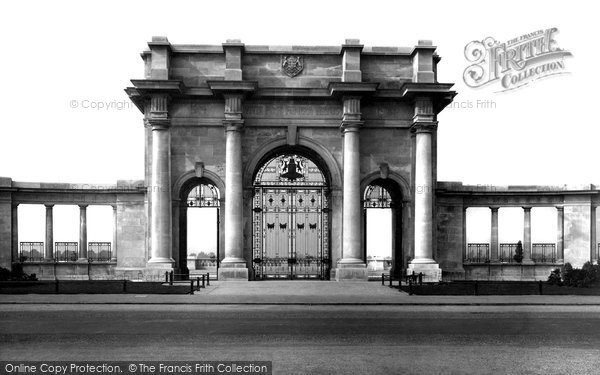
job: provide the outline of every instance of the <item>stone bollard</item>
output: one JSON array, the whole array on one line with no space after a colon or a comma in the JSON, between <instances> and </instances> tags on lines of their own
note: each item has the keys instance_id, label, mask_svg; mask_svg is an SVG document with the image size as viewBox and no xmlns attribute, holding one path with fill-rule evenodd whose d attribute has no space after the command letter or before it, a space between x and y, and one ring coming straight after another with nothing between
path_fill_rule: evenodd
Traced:
<instances>
[{"instance_id":1,"label":"stone bollard","mask_svg":"<svg viewBox=\"0 0 600 375\"><path fill-rule=\"evenodd\" d=\"M194 292L194 281L192 280L190 280L190 294L192 294L193 296Z\"/></svg>"},{"instance_id":2,"label":"stone bollard","mask_svg":"<svg viewBox=\"0 0 600 375\"><path fill-rule=\"evenodd\" d=\"M210 273L207 273L206 276L206 285L209 286L210 286Z\"/></svg>"},{"instance_id":3,"label":"stone bollard","mask_svg":"<svg viewBox=\"0 0 600 375\"><path fill-rule=\"evenodd\" d=\"M381 276L381 281L383 287L385 284L385 275L383 272Z\"/></svg>"},{"instance_id":4,"label":"stone bollard","mask_svg":"<svg viewBox=\"0 0 600 375\"><path fill-rule=\"evenodd\" d=\"M205 288L205 276L203 273L202 278L202 288Z\"/></svg>"}]
</instances>

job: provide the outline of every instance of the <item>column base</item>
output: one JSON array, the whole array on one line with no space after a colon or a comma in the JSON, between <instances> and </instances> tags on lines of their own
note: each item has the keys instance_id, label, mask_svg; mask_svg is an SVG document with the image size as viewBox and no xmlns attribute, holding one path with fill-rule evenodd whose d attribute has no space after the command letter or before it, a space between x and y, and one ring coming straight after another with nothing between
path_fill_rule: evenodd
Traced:
<instances>
[{"instance_id":1,"label":"column base","mask_svg":"<svg viewBox=\"0 0 600 375\"><path fill-rule=\"evenodd\" d=\"M340 261L336 269L335 274L335 280L339 282L342 281L346 282L349 281L368 281L368 271L366 265L363 263L349 262L345 263L342 261Z\"/></svg>"},{"instance_id":2,"label":"column base","mask_svg":"<svg viewBox=\"0 0 600 375\"><path fill-rule=\"evenodd\" d=\"M408 266L407 270L407 274L411 275L414 271L415 274L423 273L423 282L437 282L441 281L442 277L442 270L436 262L432 263L418 262L419 260L417 258L416 262L411 262Z\"/></svg>"},{"instance_id":3,"label":"column base","mask_svg":"<svg viewBox=\"0 0 600 375\"><path fill-rule=\"evenodd\" d=\"M174 260L169 258L151 258L147 263L145 273L146 275L150 275L158 277L164 277L165 272L169 272L174 271Z\"/></svg>"},{"instance_id":4,"label":"column base","mask_svg":"<svg viewBox=\"0 0 600 375\"><path fill-rule=\"evenodd\" d=\"M225 263L222 262L217 272L219 282L220 281L248 281L249 277L248 269L245 262L243 263L235 263L231 262Z\"/></svg>"},{"instance_id":5,"label":"column base","mask_svg":"<svg viewBox=\"0 0 600 375\"><path fill-rule=\"evenodd\" d=\"M221 263L219 268L217 272L218 280L221 281L249 281L249 273L246 262L243 258L226 257Z\"/></svg>"}]
</instances>

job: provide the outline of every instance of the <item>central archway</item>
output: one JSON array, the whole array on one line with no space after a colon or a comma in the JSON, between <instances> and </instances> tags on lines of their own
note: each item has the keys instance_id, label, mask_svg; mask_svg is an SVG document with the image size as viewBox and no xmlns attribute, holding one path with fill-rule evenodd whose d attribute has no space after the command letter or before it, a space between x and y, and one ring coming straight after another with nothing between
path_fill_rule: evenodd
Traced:
<instances>
[{"instance_id":1,"label":"central archway","mask_svg":"<svg viewBox=\"0 0 600 375\"><path fill-rule=\"evenodd\" d=\"M263 158L253 178L253 270L255 280L282 279L327 279L330 271L330 244L329 189L328 174L318 157L301 147L285 147Z\"/></svg>"}]
</instances>

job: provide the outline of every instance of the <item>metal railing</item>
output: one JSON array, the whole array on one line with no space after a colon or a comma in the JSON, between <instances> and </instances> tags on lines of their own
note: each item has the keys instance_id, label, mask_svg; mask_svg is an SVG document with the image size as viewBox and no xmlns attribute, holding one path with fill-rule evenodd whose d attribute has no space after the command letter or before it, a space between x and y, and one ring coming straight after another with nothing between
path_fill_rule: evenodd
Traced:
<instances>
[{"instance_id":1,"label":"metal railing","mask_svg":"<svg viewBox=\"0 0 600 375\"><path fill-rule=\"evenodd\" d=\"M54 254L55 261L62 262L76 261L78 257L78 242L55 242Z\"/></svg>"},{"instance_id":2,"label":"metal railing","mask_svg":"<svg viewBox=\"0 0 600 375\"><path fill-rule=\"evenodd\" d=\"M44 257L44 242L20 242L19 253L19 262L38 262L43 261Z\"/></svg>"},{"instance_id":3,"label":"metal railing","mask_svg":"<svg viewBox=\"0 0 600 375\"><path fill-rule=\"evenodd\" d=\"M489 243L469 243L467 246L466 256L464 261L467 263L488 263L490 258L490 247Z\"/></svg>"},{"instance_id":4,"label":"metal railing","mask_svg":"<svg viewBox=\"0 0 600 375\"><path fill-rule=\"evenodd\" d=\"M501 243L499 246L499 261L502 263L514 263L514 256L516 252L517 244L518 243Z\"/></svg>"},{"instance_id":5,"label":"metal railing","mask_svg":"<svg viewBox=\"0 0 600 375\"><path fill-rule=\"evenodd\" d=\"M111 260L111 242L88 242L88 261L93 262L105 262Z\"/></svg>"},{"instance_id":6,"label":"metal railing","mask_svg":"<svg viewBox=\"0 0 600 375\"><path fill-rule=\"evenodd\" d=\"M552 263L556 262L556 245L553 243L532 243L532 260L536 262L547 263Z\"/></svg>"}]
</instances>

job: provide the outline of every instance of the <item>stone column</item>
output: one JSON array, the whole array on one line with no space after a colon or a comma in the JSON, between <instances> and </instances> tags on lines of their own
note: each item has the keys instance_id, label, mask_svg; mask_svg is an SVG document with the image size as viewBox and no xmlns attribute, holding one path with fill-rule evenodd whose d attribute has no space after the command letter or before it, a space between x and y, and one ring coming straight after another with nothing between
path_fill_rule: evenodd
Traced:
<instances>
[{"instance_id":1,"label":"stone column","mask_svg":"<svg viewBox=\"0 0 600 375\"><path fill-rule=\"evenodd\" d=\"M146 119L152 130L152 172L150 189L151 201L151 257L147 264L149 268L165 270L169 270L173 268L174 261L171 255L172 244L171 189L170 150L170 121L167 115L168 96L164 95L152 95L150 109L150 116Z\"/></svg>"},{"instance_id":2,"label":"stone column","mask_svg":"<svg viewBox=\"0 0 600 375\"><path fill-rule=\"evenodd\" d=\"M591 248L590 261L598 260L597 257L597 250L598 252L597 246L596 219L597 218L596 213L597 206L593 205L592 203L591 210L591 217L590 236Z\"/></svg>"},{"instance_id":3,"label":"stone column","mask_svg":"<svg viewBox=\"0 0 600 375\"><path fill-rule=\"evenodd\" d=\"M466 258L467 248L467 213L468 207L464 206L463 206L462 227L462 257L463 263Z\"/></svg>"},{"instance_id":4,"label":"stone column","mask_svg":"<svg viewBox=\"0 0 600 375\"><path fill-rule=\"evenodd\" d=\"M497 262L499 258L499 250L498 217L499 207L494 206L490 207L491 211L491 239L490 260L493 262Z\"/></svg>"},{"instance_id":5,"label":"stone column","mask_svg":"<svg viewBox=\"0 0 600 375\"><path fill-rule=\"evenodd\" d=\"M523 258L522 263L529 264L533 263L532 256L531 230L531 206L523 206L524 218L524 232L523 239L524 237L523 244Z\"/></svg>"},{"instance_id":6,"label":"stone column","mask_svg":"<svg viewBox=\"0 0 600 375\"><path fill-rule=\"evenodd\" d=\"M368 274L364 260L362 259L361 236L362 231L360 218L362 213L360 183L360 127L363 123L360 111L360 98L354 97L345 97L343 101L343 117L341 128L343 135L343 207L342 230L342 258L338 263L338 268L336 272L336 280L340 281L349 280L367 280Z\"/></svg>"},{"instance_id":7,"label":"stone column","mask_svg":"<svg viewBox=\"0 0 600 375\"><path fill-rule=\"evenodd\" d=\"M16 263L20 261L19 256L18 230L18 203L12 203L11 208L11 259L12 263Z\"/></svg>"},{"instance_id":8,"label":"stone column","mask_svg":"<svg viewBox=\"0 0 600 375\"><path fill-rule=\"evenodd\" d=\"M433 257L433 228L434 224L433 207L433 199L435 188L433 179L432 140L432 133L438 128L431 100L427 98L417 98L415 102L415 114L412 129L416 134L415 151L415 184L414 189L415 211L414 219L415 225L415 256L409 266L409 272L423 273L425 281L441 281L441 270Z\"/></svg>"},{"instance_id":9,"label":"stone column","mask_svg":"<svg viewBox=\"0 0 600 375\"><path fill-rule=\"evenodd\" d=\"M556 246L557 252L556 256L557 260L557 263L564 263L564 206L557 206L557 237L556 242L557 240Z\"/></svg>"},{"instance_id":10,"label":"stone column","mask_svg":"<svg viewBox=\"0 0 600 375\"><path fill-rule=\"evenodd\" d=\"M87 241L87 205L79 205L80 211L80 217L79 240L79 252L77 262L88 262Z\"/></svg>"},{"instance_id":11,"label":"stone column","mask_svg":"<svg viewBox=\"0 0 600 375\"><path fill-rule=\"evenodd\" d=\"M53 232L53 204L45 204L46 212L46 229L45 238L46 242L45 251L45 261L54 261L54 255Z\"/></svg>"},{"instance_id":12,"label":"stone column","mask_svg":"<svg viewBox=\"0 0 600 375\"><path fill-rule=\"evenodd\" d=\"M225 119L223 123L225 127L226 135L225 194L225 242L224 247L225 257L221 263L218 273L219 280L248 279L248 273L247 264L243 254L243 192L242 169L242 131L244 122L241 116L242 112L243 94L225 94Z\"/></svg>"},{"instance_id":13,"label":"stone column","mask_svg":"<svg viewBox=\"0 0 600 375\"><path fill-rule=\"evenodd\" d=\"M116 205L112 205L112 214L113 218L112 225L112 239L111 258L111 262L117 262L117 209L117 205L115 204Z\"/></svg>"}]
</instances>

